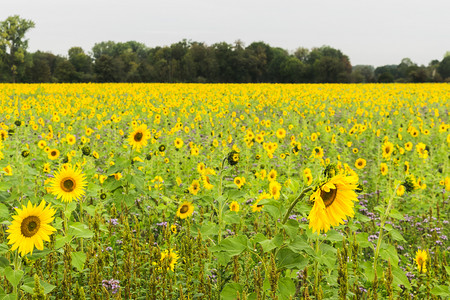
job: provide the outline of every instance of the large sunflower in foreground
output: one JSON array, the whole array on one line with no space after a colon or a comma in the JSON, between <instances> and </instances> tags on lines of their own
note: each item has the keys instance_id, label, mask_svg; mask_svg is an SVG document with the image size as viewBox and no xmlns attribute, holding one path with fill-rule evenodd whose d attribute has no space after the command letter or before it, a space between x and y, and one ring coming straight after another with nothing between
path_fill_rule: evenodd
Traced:
<instances>
[{"instance_id":1,"label":"large sunflower in foreground","mask_svg":"<svg viewBox=\"0 0 450 300\"><path fill-rule=\"evenodd\" d=\"M354 217L354 201L357 201L357 195L354 190L357 188L357 184L358 178L355 176L346 176L341 174L333 177L323 184L319 186L317 190L312 194L310 198L314 203L313 207L308 217L309 221L309 228L312 228L312 231L319 234L322 230L326 233L330 228L330 226L338 226L339 224L343 224L347 217Z\"/></svg>"},{"instance_id":2,"label":"large sunflower in foreground","mask_svg":"<svg viewBox=\"0 0 450 300\"><path fill-rule=\"evenodd\" d=\"M150 132L147 128L147 124L141 124L140 126L134 129L134 130L129 136L128 140L133 149L136 149L138 152L143 147L147 145L147 142L150 137Z\"/></svg>"},{"instance_id":3,"label":"large sunflower in foreground","mask_svg":"<svg viewBox=\"0 0 450 300\"><path fill-rule=\"evenodd\" d=\"M56 195L59 200L60 197L63 202L71 202L78 199L85 194L85 187L87 184L85 180L85 175L81 173L81 170L69 164L66 164L55 174L53 179L50 182L50 192L55 195Z\"/></svg>"},{"instance_id":4,"label":"large sunflower in foreground","mask_svg":"<svg viewBox=\"0 0 450 300\"><path fill-rule=\"evenodd\" d=\"M54 218L55 210L49 205L45 207L46 202L43 199L39 206L33 205L29 201L26 207L22 205L22 209L16 208L17 215L14 215L12 223L6 231L9 233L8 240L8 244L13 244L11 251L18 249L19 253L23 256L29 253L32 253L35 246L38 250L43 250L43 241L50 241L49 237L56 229L50 225Z\"/></svg>"}]
</instances>

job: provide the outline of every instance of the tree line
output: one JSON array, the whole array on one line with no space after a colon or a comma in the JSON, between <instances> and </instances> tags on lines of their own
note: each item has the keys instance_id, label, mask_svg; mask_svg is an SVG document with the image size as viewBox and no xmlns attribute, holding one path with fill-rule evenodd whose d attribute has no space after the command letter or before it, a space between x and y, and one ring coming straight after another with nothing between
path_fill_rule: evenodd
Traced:
<instances>
[{"instance_id":1,"label":"tree line","mask_svg":"<svg viewBox=\"0 0 450 300\"><path fill-rule=\"evenodd\" d=\"M96 43L90 52L86 52L80 47L71 47L66 56L39 51L33 53L27 52L28 42L25 38L26 32L35 26L34 22L13 16L0 23L0 82L44 83L49 82L61 83L96 82L166 82L170 83L185 82L208 83L361 83L380 82L435 82L450 81L450 52L441 60L432 60L428 66L414 64L408 57L404 59L397 65L386 65L375 68L369 65L351 65L349 57L337 49L327 46L310 49L298 48L293 53L278 47L273 47L263 42L255 42L246 46L239 40L232 44L222 42L209 45L204 43L185 40L166 46L149 47L142 43L134 41L124 42L109 41Z\"/></svg>"}]
</instances>

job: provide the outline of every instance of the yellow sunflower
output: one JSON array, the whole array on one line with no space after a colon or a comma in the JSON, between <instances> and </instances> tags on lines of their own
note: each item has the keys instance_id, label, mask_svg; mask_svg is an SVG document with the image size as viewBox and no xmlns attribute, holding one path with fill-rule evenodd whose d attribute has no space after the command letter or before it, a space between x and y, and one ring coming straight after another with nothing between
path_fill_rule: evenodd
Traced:
<instances>
[{"instance_id":1,"label":"yellow sunflower","mask_svg":"<svg viewBox=\"0 0 450 300\"><path fill-rule=\"evenodd\" d=\"M280 183L279 183L276 181L271 181L269 185L269 189L271 197L276 200L279 199L280 195L281 187Z\"/></svg>"},{"instance_id":2,"label":"yellow sunflower","mask_svg":"<svg viewBox=\"0 0 450 300\"><path fill-rule=\"evenodd\" d=\"M357 196L354 190L357 188L357 184L358 178L355 176L347 176L340 174L333 177L323 184L311 195L310 199L314 201L313 207L308 216L309 222L309 228L312 228L312 231L319 234L322 230L326 233L330 228L330 226L338 226L339 224L343 224L347 217L354 217L354 201L357 201Z\"/></svg>"},{"instance_id":3,"label":"yellow sunflower","mask_svg":"<svg viewBox=\"0 0 450 300\"><path fill-rule=\"evenodd\" d=\"M161 253L161 264L162 262L163 266L167 266L167 270L171 270L174 271L174 267L179 257L176 253L176 252L171 249L169 250L165 250L162 252Z\"/></svg>"},{"instance_id":4,"label":"yellow sunflower","mask_svg":"<svg viewBox=\"0 0 450 300\"><path fill-rule=\"evenodd\" d=\"M147 124L142 124L133 131L129 136L128 140L133 149L136 149L138 152L143 147L147 145L147 142L150 137L150 132L147 128Z\"/></svg>"},{"instance_id":5,"label":"yellow sunflower","mask_svg":"<svg viewBox=\"0 0 450 300\"><path fill-rule=\"evenodd\" d=\"M48 158L52 160L54 160L58 158L60 154L60 151L57 149L52 149L48 151Z\"/></svg>"},{"instance_id":6,"label":"yellow sunflower","mask_svg":"<svg viewBox=\"0 0 450 300\"><path fill-rule=\"evenodd\" d=\"M240 207L238 202L236 201L232 201L232 202L229 207L230 207L230 211L239 212Z\"/></svg>"},{"instance_id":7,"label":"yellow sunflower","mask_svg":"<svg viewBox=\"0 0 450 300\"><path fill-rule=\"evenodd\" d=\"M380 168L381 173L383 176L387 175L388 171L388 167L386 163L381 163Z\"/></svg>"},{"instance_id":8,"label":"yellow sunflower","mask_svg":"<svg viewBox=\"0 0 450 300\"><path fill-rule=\"evenodd\" d=\"M358 158L355 163L355 167L358 169L363 169L366 165L366 160L362 158Z\"/></svg>"},{"instance_id":9,"label":"yellow sunflower","mask_svg":"<svg viewBox=\"0 0 450 300\"><path fill-rule=\"evenodd\" d=\"M191 216L192 215L194 211L194 207L192 203L186 201L182 203L178 209L176 214L178 218L184 219Z\"/></svg>"},{"instance_id":10,"label":"yellow sunflower","mask_svg":"<svg viewBox=\"0 0 450 300\"><path fill-rule=\"evenodd\" d=\"M197 194L200 190L200 184L199 180L193 180L193 182L192 182L190 187L188 189L191 194L196 195L197 195Z\"/></svg>"},{"instance_id":11,"label":"yellow sunflower","mask_svg":"<svg viewBox=\"0 0 450 300\"><path fill-rule=\"evenodd\" d=\"M33 205L29 201L27 206L22 205L22 209L16 208L17 215L13 216L13 220L12 223L6 231L9 233L8 238L8 244L13 244L11 251L18 249L19 253L23 256L29 253L32 253L35 246L38 250L43 250L43 241L50 241L49 237L56 229L50 225L54 218L55 210L49 205L45 207L46 202L43 199L39 206Z\"/></svg>"},{"instance_id":12,"label":"yellow sunflower","mask_svg":"<svg viewBox=\"0 0 450 300\"><path fill-rule=\"evenodd\" d=\"M416 253L415 261L416 261L419 271L419 272L424 273L426 273L427 269L426 268L426 262L428 258L427 253L425 250L421 250L419 249Z\"/></svg>"},{"instance_id":13,"label":"yellow sunflower","mask_svg":"<svg viewBox=\"0 0 450 300\"><path fill-rule=\"evenodd\" d=\"M81 170L75 167L70 164L65 164L55 175L54 173L54 178L50 182L50 192L54 195L56 195L58 199L61 198L63 202L71 202L78 199L85 194L85 186L88 184L85 180L85 175L81 173Z\"/></svg>"}]
</instances>

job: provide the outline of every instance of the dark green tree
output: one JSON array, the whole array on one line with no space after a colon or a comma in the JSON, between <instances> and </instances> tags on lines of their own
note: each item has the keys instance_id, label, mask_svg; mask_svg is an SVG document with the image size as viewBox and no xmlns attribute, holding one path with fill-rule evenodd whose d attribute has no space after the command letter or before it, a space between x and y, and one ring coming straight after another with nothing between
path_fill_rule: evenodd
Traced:
<instances>
[{"instance_id":1,"label":"dark green tree","mask_svg":"<svg viewBox=\"0 0 450 300\"><path fill-rule=\"evenodd\" d=\"M447 56L440 62L438 67L437 70L441 76L443 80L448 81L450 81L450 55L448 56Z\"/></svg>"},{"instance_id":2,"label":"dark green tree","mask_svg":"<svg viewBox=\"0 0 450 300\"><path fill-rule=\"evenodd\" d=\"M0 58L3 62L3 64L11 75L11 81L16 82L17 74L24 71L25 54L28 47L28 41L25 37L26 32L36 25L33 21L20 18L18 15L8 17L4 22L0 22Z\"/></svg>"}]
</instances>

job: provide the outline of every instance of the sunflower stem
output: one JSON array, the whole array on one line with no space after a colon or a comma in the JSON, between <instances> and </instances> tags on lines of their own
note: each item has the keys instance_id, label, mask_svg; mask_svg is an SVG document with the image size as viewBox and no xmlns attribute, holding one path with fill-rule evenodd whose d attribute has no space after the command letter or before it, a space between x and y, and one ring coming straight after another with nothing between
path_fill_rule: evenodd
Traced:
<instances>
[{"instance_id":1,"label":"sunflower stem","mask_svg":"<svg viewBox=\"0 0 450 300\"><path fill-rule=\"evenodd\" d=\"M389 200L384 214L381 218L380 223L380 229L374 256L374 265L373 263L374 270L376 273L378 255L379 255L380 248L383 237L384 226L386 221L388 217L394 201L393 201L397 190L400 185L401 184L397 185L392 194Z\"/></svg>"},{"instance_id":2,"label":"sunflower stem","mask_svg":"<svg viewBox=\"0 0 450 300\"><path fill-rule=\"evenodd\" d=\"M67 208L68 202L65 202L64 210L63 213L64 229L64 236L67 236L68 228L67 212Z\"/></svg>"},{"instance_id":3,"label":"sunflower stem","mask_svg":"<svg viewBox=\"0 0 450 300\"><path fill-rule=\"evenodd\" d=\"M285 224L287 221L291 212L299 201L303 199L303 198L306 194L307 193L313 189L312 187L308 187L304 189L303 189L299 196L292 202L285 215L283 219L282 224Z\"/></svg>"}]
</instances>

